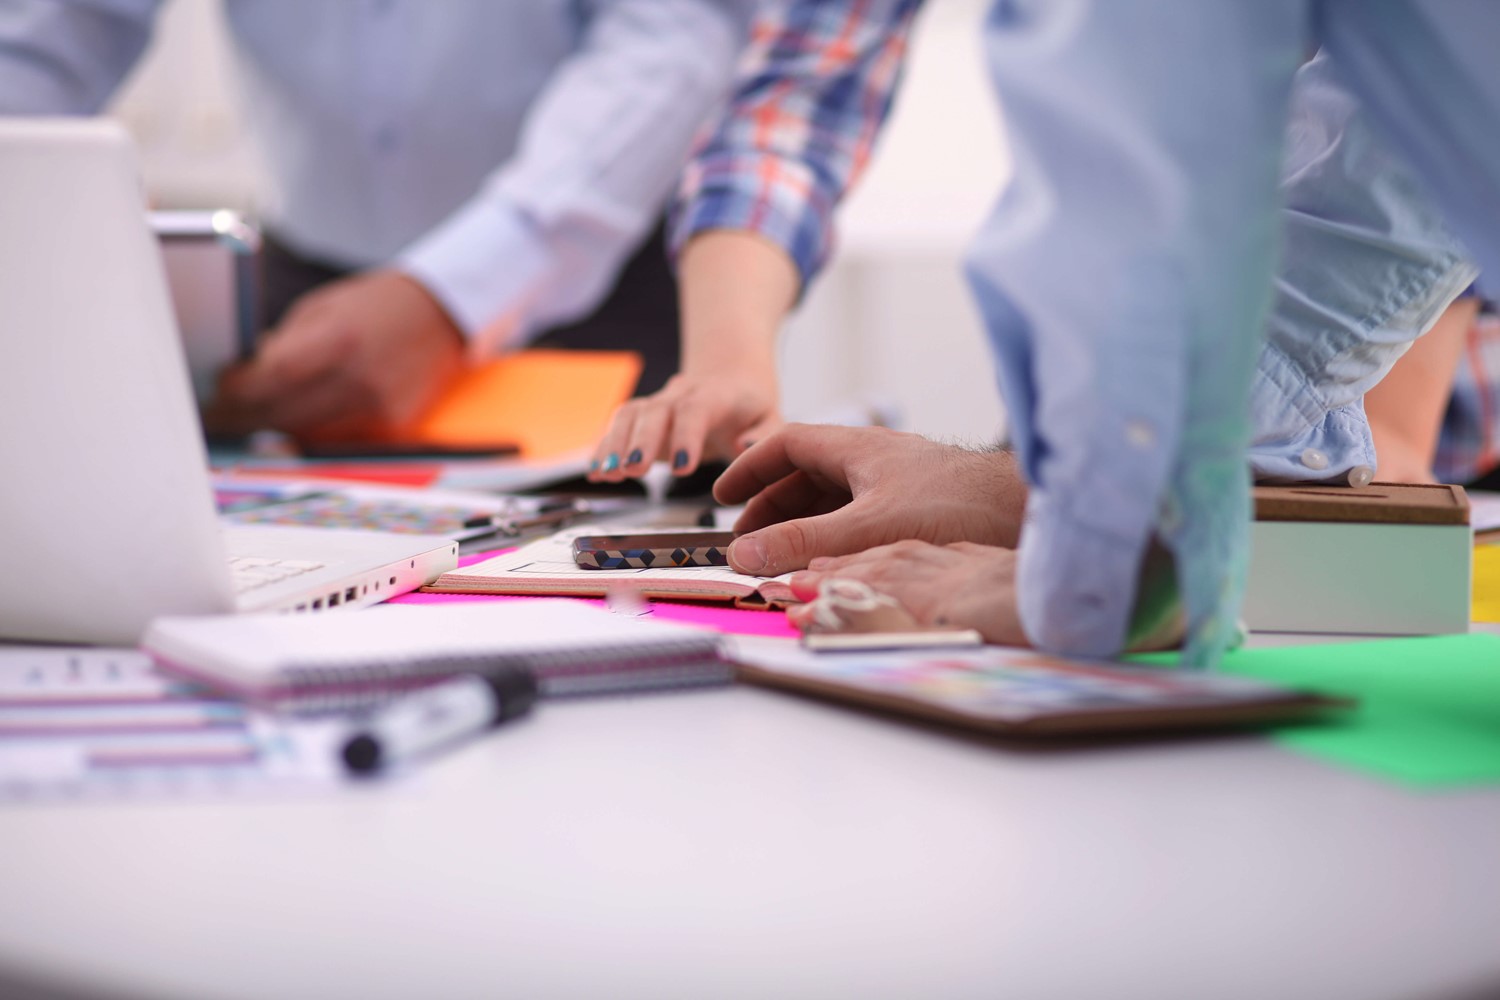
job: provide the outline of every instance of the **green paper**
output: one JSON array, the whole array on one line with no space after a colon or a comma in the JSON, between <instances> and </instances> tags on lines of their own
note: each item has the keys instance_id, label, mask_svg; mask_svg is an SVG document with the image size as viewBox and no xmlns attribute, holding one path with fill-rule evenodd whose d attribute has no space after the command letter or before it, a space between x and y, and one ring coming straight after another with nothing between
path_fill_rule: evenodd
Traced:
<instances>
[{"instance_id":1,"label":"green paper","mask_svg":"<svg viewBox=\"0 0 1500 1000\"><path fill-rule=\"evenodd\" d=\"M1277 730L1273 738L1291 749L1420 787L1453 787L1500 782L1500 635L1472 634L1239 650L1225 657L1223 670L1289 686L1358 699L1358 707L1327 722L1288 726ZM1150 662L1172 662L1159 657L1147 657Z\"/></svg>"}]
</instances>

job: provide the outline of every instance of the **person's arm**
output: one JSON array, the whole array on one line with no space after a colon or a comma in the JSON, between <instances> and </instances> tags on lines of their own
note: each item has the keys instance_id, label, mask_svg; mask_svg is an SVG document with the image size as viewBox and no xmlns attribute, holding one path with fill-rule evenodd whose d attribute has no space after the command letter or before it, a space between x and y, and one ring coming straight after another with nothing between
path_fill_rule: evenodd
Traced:
<instances>
[{"instance_id":1,"label":"person's arm","mask_svg":"<svg viewBox=\"0 0 1500 1000\"><path fill-rule=\"evenodd\" d=\"M1377 460L1376 478L1382 482L1435 483L1433 468L1442 422L1465 341L1478 313L1479 299L1466 297L1451 305L1433 327L1415 341L1380 382L1365 394L1364 408L1374 440Z\"/></svg>"},{"instance_id":2,"label":"person's arm","mask_svg":"<svg viewBox=\"0 0 1500 1000\"><path fill-rule=\"evenodd\" d=\"M467 334L478 337L483 348L516 346L551 326L586 315L605 298L621 267L660 216L695 133L728 90L743 41L747 14L743 0L595 0L581 5L587 12L580 49L557 68L527 115L517 155L497 170L473 200L401 254L396 266L429 289Z\"/></svg>"},{"instance_id":3,"label":"person's arm","mask_svg":"<svg viewBox=\"0 0 1500 1000\"><path fill-rule=\"evenodd\" d=\"M683 249L679 261L682 337L682 369L656 395L624 403L596 447L594 479L617 479L642 472L657 457L668 458L677 473L695 470L703 455L732 455L779 426L776 339L780 323L797 296L798 278L794 262L776 245L751 232L716 230L700 234Z\"/></svg>"},{"instance_id":4,"label":"person's arm","mask_svg":"<svg viewBox=\"0 0 1500 1000\"><path fill-rule=\"evenodd\" d=\"M1252 467L1258 479L1277 482L1358 481L1372 468L1380 478L1419 481L1430 475L1435 436L1460 343L1449 338L1439 318L1479 273L1408 161L1379 133L1330 58L1321 54L1300 68L1294 84L1283 178L1282 249L1266 336L1251 389ZM1430 365L1449 372L1425 388L1408 381Z\"/></svg>"},{"instance_id":5,"label":"person's arm","mask_svg":"<svg viewBox=\"0 0 1500 1000\"><path fill-rule=\"evenodd\" d=\"M556 68L528 112L519 149L469 202L399 255L392 265L337 282L304 297L265 341L255 359L226 373L209 418L216 430L268 426L306 436L347 438L406 424L420 414L463 367L465 358L519 345L546 328L587 313L606 296L622 265L660 215L694 132L729 86L747 18L741 0L599 0L581 5L579 49Z\"/></svg>"},{"instance_id":6,"label":"person's arm","mask_svg":"<svg viewBox=\"0 0 1500 1000\"><path fill-rule=\"evenodd\" d=\"M109 5L62 0L10 0L0 8L0 115L58 115L91 114L99 111L143 53L160 0L120 0Z\"/></svg>"},{"instance_id":7,"label":"person's arm","mask_svg":"<svg viewBox=\"0 0 1500 1000\"><path fill-rule=\"evenodd\" d=\"M728 458L780 422L774 365L776 334L787 312L827 259L832 243L832 212L864 168L898 82L910 29L921 0L801 0L766 6L753 33L754 41L729 109L687 165L671 230L672 245L679 249L684 370L660 392L621 410L596 450L592 479L615 480L643 474L654 460L668 460L678 475L693 473L702 457ZM714 301L731 288L731 299Z\"/></svg>"}]
</instances>

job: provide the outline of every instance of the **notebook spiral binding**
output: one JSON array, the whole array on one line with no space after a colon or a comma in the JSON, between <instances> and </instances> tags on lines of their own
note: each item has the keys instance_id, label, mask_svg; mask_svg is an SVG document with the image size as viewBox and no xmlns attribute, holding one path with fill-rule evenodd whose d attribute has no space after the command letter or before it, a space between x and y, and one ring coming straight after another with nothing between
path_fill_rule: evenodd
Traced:
<instances>
[{"instance_id":1,"label":"notebook spiral binding","mask_svg":"<svg viewBox=\"0 0 1500 1000\"><path fill-rule=\"evenodd\" d=\"M544 697L633 692L726 683L733 677L731 665L721 656L716 640L706 635L701 642L650 643L603 651L579 649L514 653L499 657L489 654L440 655L402 661L293 665L284 668L285 682L274 695L276 708L300 714L329 714L373 707L420 688L455 675L511 666L532 671Z\"/></svg>"}]
</instances>

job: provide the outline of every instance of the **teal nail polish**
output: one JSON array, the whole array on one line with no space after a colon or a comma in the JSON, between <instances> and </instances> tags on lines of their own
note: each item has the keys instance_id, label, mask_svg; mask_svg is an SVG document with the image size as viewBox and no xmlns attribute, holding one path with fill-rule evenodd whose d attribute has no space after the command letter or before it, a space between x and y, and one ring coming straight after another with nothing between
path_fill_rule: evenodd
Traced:
<instances>
[{"instance_id":1,"label":"teal nail polish","mask_svg":"<svg viewBox=\"0 0 1500 1000\"><path fill-rule=\"evenodd\" d=\"M591 472L597 472L600 467L600 463L598 459L595 459L591 462L590 469Z\"/></svg>"},{"instance_id":2,"label":"teal nail polish","mask_svg":"<svg viewBox=\"0 0 1500 1000\"><path fill-rule=\"evenodd\" d=\"M610 453L606 458L603 465L603 472L611 472L616 470L619 466L619 458L617 453Z\"/></svg>"},{"instance_id":3,"label":"teal nail polish","mask_svg":"<svg viewBox=\"0 0 1500 1000\"><path fill-rule=\"evenodd\" d=\"M689 459L689 455L685 449L679 449L675 454L673 460L673 469L681 469L687 466Z\"/></svg>"}]
</instances>

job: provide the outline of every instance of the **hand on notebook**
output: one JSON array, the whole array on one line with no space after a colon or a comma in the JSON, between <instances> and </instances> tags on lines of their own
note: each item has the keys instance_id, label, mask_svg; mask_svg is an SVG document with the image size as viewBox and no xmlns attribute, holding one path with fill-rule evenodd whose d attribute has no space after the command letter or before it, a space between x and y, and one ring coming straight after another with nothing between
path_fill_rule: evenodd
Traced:
<instances>
[{"instance_id":1,"label":"hand on notebook","mask_svg":"<svg viewBox=\"0 0 1500 1000\"><path fill-rule=\"evenodd\" d=\"M225 371L216 398L205 413L205 422L214 431L239 432L267 428L328 438L356 437L384 427L405 425L419 415L464 367L465 339L437 301L417 281L392 270L378 270L332 283L299 299L278 327L267 333L255 358Z\"/></svg>"},{"instance_id":2,"label":"hand on notebook","mask_svg":"<svg viewBox=\"0 0 1500 1000\"><path fill-rule=\"evenodd\" d=\"M855 555L814 559L808 570L797 574L790 579L794 595L805 602L814 600L824 582L833 579L863 581L878 593L892 598L923 627L971 628L980 632L988 643L1012 646L1030 645L1020 624L1015 587L1016 553L1011 549L960 542L942 546L911 540L878 547ZM806 631L813 611L805 604L788 609L788 619Z\"/></svg>"},{"instance_id":3,"label":"hand on notebook","mask_svg":"<svg viewBox=\"0 0 1500 1000\"><path fill-rule=\"evenodd\" d=\"M939 545L961 541L1009 547L1016 545L1026 496L1025 484L1011 454L999 451L977 452L886 429L793 424L757 443L731 465L715 485L715 498L723 504L749 503L734 529L742 535L728 550L731 566L742 573L770 576L806 567L814 557L845 555L911 538Z\"/></svg>"},{"instance_id":4,"label":"hand on notebook","mask_svg":"<svg viewBox=\"0 0 1500 1000\"><path fill-rule=\"evenodd\" d=\"M614 482L644 474L654 461L667 461L677 476L692 474L704 458L729 460L782 425L774 370L758 375L742 370L713 374L678 373L656 394L628 401L617 411L594 453L589 479Z\"/></svg>"}]
</instances>

